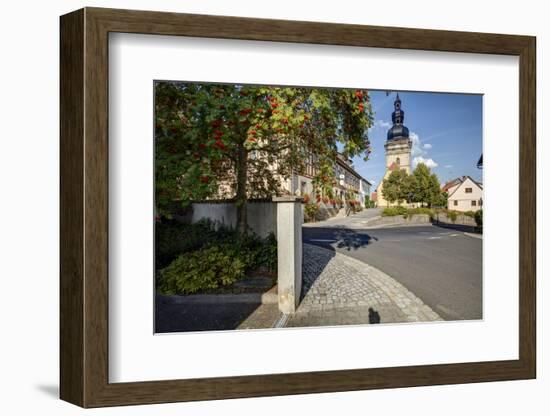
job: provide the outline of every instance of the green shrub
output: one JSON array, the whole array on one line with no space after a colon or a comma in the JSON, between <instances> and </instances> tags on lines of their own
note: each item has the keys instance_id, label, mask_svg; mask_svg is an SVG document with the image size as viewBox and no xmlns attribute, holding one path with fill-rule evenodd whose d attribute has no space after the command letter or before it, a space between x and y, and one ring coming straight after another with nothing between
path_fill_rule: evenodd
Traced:
<instances>
[{"instance_id":1,"label":"green shrub","mask_svg":"<svg viewBox=\"0 0 550 416\"><path fill-rule=\"evenodd\" d=\"M467 212L463 212L463 215L471 218L475 218L475 212L473 211L465 211Z\"/></svg>"},{"instance_id":2,"label":"green shrub","mask_svg":"<svg viewBox=\"0 0 550 416\"><path fill-rule=\"evenodd\" d=\"M457 212L453 210L449 210L448 212L447 210L447 216L454 224L456 221L458 216Z\"/></svg>"},{"instance_id":3,"label":"green shrub","mask_svg":"<svg viewBox=\"0 0 550 416\"><path fill-rule=\"evenodd\" d=\"M314 203L309 203L305 205L304 210L305 216L307 221L314 221L316 215L319 210L319 208L318 204Z\"/></svg>"},{"instance_id":4,"label":"green shrub","mask_svg":"<svg viewBox=\"0 0 550 416\"><path fill-rule=\"evenodd\" d=\"M482 227L483 225L483 210L479 210L475 212L475 216L474 218L476 223L478 227Z\"/></svg>"},{"instance_id":5,"label":"green shrub","mask_svg":"<svg viewBox=\"0 0 550 416\"><path fill-rule=\"evenodd\" d=\"M276 271L277 269L278 258L277 255L277 241L275 236L272 232L262 243L259 247L256 255L255 264L256 267L264 267L271 271Z\"/></svg>"},{"instance_id":6,"label":"green shrub","mask_svg":"<svg viewBox=\"0 0 550 416\"><path fill-rule=\"evenodd\" d=\"M254 235L235 236L222 243L214 240L198 250L181 254L166 267L157 274L157 290L164 294L190 294L198 292L206 292L228 286L245 277L248 271L263 268L274 272L277 268L277 241L272 233L270 236L263 240Z\"/></svg>"},{"instance_id":7,"label":"green shrub","mask_svg":"<svg viewBox=\"0 0 550 416\"><path fill-rule=\"evenodd\" d=\"M176 221L163 219L163 223L157 223L155 229L155 261L156 271L164 268L182 254L196 251L204 248L226 244L241 248L249 248L262 253L263 258L257 263L267 267L271 270L276 270L276 253L277 245L273 234L263 240L254 234L241 235L232 228L217 225L209 220L202 220L193 224L180 223Z\"/></svg>"},{"instance_id":8,"label":"green shrub","mask_svg":"<svg viewBox=\"0 0 550 416\"><path fill-rule=\"evenodd\" d=\"M166 294L191 294L200 291L218 288L222 286L228 286L245 276L245 263L239 258L234 257L233 252L228 246L215 246L213 247L205 248L189 253L182 254L167 267L160 271L157 282L157 287L160 292Z\"/></svg>"},{"instance_id":9,"label":"green shrub","mask_svg":"<svg viewBox=\"0 0 550 416\"><path fill-rule=\"evenodd\" d=\"M407 210L407 214L409 218L413 215L429 215L429 217L433 219L435 215L435 211L429 208L423 207L419 207L417 208L411 208Z\"/></svg>"},{"instance_id":10,"label":"green shrub","mask_svg":"<svg viewBox=\"0 0 550 416\"><path fill-rule=\"evenodd\" d=\"M365 196L364 204L365 208L374 208L375 204L375 202L371 200L369 196L367 196L369 195Z\"/></svg>"},{"instance_id":11,"label":"green shrub","mask_svg":"<svg viewBox=\"0 0 550 416\"><path fill-rule=\"evenodd\" d=\"M394 216L401 215L406 216L407 214L407 208L401 206L397 206L395 207L385 208L382 213L382 216Z\"/></svg>"},{"instance_id":12,"label":"green shrub","mask_svg":"<svg viewBox=\"0 0 550 416\"><path fill-rule=\"evenodd\" d=\"M205 219L193 224L181 223L175 220L171 220L163 219L163 222L155 224L155 260L156 268L159 269L168 265L179 255L183 253L193 251L201 248L206 244L214 240L220 241L228 237L232 233L229 229L222 227L216 229L215 225L212 221Z\"/></svg>"}]
</instances>

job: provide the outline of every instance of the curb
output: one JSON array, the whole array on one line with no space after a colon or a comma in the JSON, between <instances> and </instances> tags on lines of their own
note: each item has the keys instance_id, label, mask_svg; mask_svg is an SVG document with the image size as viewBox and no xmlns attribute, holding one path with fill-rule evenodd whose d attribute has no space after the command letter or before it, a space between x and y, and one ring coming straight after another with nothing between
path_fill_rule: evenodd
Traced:
<instances>
[{"instance_id":1,"label":"curb","mask_svg":"<svg viewBox=\"0 0 550 416\"><path fill-rule=\"evenodd\" d=\"M483 235L481 234L477 234L466 232L462 233L466 236L479 239L483 239Z\"/></svg>"},{"instance_id":2,"label":"curb","mask_svg":"<svg viewBox=\"0 0 550 416\"><path fill-rule=\"evenodd\" d=\"M398 224L390 224L374 226L366 226L360 229L376 229L397 228L412 227L429 226L433 226L433 223L429 222L431 223L412 223L406 224L408 223Z\"/></svg>"}]
</instances>

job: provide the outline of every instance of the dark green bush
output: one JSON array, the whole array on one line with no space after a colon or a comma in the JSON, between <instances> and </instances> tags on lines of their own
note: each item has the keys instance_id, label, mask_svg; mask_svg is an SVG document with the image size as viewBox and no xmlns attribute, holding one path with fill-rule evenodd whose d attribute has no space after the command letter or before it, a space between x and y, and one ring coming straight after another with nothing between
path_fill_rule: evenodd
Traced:
<instances>
[{"instance_id":1,"label":"dark green bush","mask_svg":"<svg viewBox=\"0 0 550 416\"><path fill-rule=\"evenodd\" d=\"M193 224L181 223L175 220L171 220L163 219L161 223L156 223L155 228L155 264L157 270L166 266L182 253L193 251L201 248L207 244L216 241L223 241L230 237L235 232L225 227L220 227L216 229L215 225L212 221L205 219Z\"/></svg>"},{"instance_id":2,"label":"dark green bush","mask_svg":"<svg viewBox=\"0 0 550 416\"><path fill-rule=\"evenodd\" d=\"M475 216L474 218L476 223L478 227L482 227L483 225L483 210L479 210L475 212Z\"/></svg>"},{"instance_id":3,"label":"dark green bush","mask_svg":"<svg viewBox=\"0 0 550 416\"><path fill-rule=\"evenodd\" d=\"M157 228L157 268L157 288L161 293L170 294L180 293L187 294L212 290L231 285L237 280L245 277L247 272L259 269L270 271L277 271L277 243L273 234L263 239L254 234L241 235L234 230L226 227L216 228L212 222L204 221L193 224L169 223ZM160 254L162 261L158 260Z\"/></svg>"},{"instance_id":4,"label":"dark green bush","mask_svg":"<svg viewBox=\"0 0 550 416\"><path fill-rule=\"evenodd\" d=\"M256 264L257 267L264 267L271 271L276 271L277 269L278 256L277 255L277 241L275 236L272 232L262 243L257 251Z\"/></svg>"},{"instance_id":5,"label":"dark green bush","mask_svg":"<svg viewBox=\"0 0 550 416\"><path fill-rule=\"evenodd\" d=\"M385 208L382 213L382 216L394 216L401 215L406 216L407 214L407 208L402 206L397 206L395 207Z\"/></svg>"},{"instance_id":6,"label":"dark green bush","mask_svg":"<svg viewBox=\"0 0 550 416\"><path fill-rule=\"evenodd\" d=\"M458 213L457 212L453 210L450 210L446 212L448 218L454 223L455 223L458 217Z\"/></svg>"},{"instance_id":7,"label":"dark green bush","mask_svg":"<svg viewBox=\"0 0 550 416\"><path fill-rule=\"evenodd\" d=\"M424 207L420 207L416 208L411 208L407 210L407 214L409 218L413 215L429 215L430 218L434 218L435 214L434 210Z\"/></svg>"},{"instance_id":8,"label":"dark green bush","mask_svg":"<svg viewBox=\"0 0 550 416\"><path fill-rule=\"evenodd\" d=\"M160 271L157 282L157 287L160 292L166 294L189 294L230 285L245 276L246 264L241 258L235 256L234 249L228 245L204 248L190 253L182 254L167 267Z\"/></svg>"}]
</instances>

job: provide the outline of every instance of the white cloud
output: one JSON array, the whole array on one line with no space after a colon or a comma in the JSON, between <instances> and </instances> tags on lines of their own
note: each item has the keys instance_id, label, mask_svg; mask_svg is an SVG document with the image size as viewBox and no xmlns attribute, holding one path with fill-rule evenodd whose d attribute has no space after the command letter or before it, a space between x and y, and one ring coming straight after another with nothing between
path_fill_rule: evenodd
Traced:
<instances>
[{"instance_id":1,"label":"white cloud","mask_svg":"<svg viewBox=\"0 0 550 416\"><path fill-rule=\"evenodd\" d=\"M448 169L453 167L453 165L449 165L451 164L443 166Z\"/></svg>"},{"instance_id":2,"label":"white cloud","mask_svg":"<svg viewBox=\"0 0 550 416\"><path fill-rule=\"evenodd\" d=\"M432 148L432 145L429 143L425 143L423 146L424 149L428 150Z\"/></svg>"},{"instance_id":3,"label":"white cloud","mask_svg":"<svg viewBox=\"0 0 550 416\"><path fill-rule=\"evenodd\" d=\"M419 136L415 132L411 132L409 136L412 143L412 151L411 149L412 156L424 155L426 152L422 149L420 140Z\"/></svg>"},{"instance_id":4,"label":"white cloud","mask_svg":"<svg viewBox=\"0 0 550 416\"><path fill-rule=\"evenodd\" d=\"M381 128L388 129L391 127L392 127L392 123L380 119L375 122L375 126L376 125Z\"/></svg>"},{"instance_id":5,"label":"white cloud","mask_svg":"<svg viewBox=\"0 0 550 416\"><path fill-rule=\"evenodd\" d=\"M425 158L421 156L414 157L412 166L416 167L419 163L422 163L426 165L430 169L434 168L438 166L438 163L433 160L434 159L429 158Z\"/></svg>"},{"instance_id":6,"label":"white cloud","mask_svg":"<svg viewBox=\"0 0 550 416\"><path fill-rule=\"evenodd\" d=\"M392 123L385 121L381 119L377 119L379 120L375 120L369 130L371 130L376 128L380 128L385 130L389 129L392 125Z\"/></svg>"}]
</instances>

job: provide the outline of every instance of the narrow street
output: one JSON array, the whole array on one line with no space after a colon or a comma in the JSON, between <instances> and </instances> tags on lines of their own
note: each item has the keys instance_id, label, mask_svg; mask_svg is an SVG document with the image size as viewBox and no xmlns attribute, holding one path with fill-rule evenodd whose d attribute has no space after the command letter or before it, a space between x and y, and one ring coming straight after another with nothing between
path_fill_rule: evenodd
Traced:
<instances>
[{"instance_id":1,"label":"narrow street","mask_svg":"<svg viewBox=\"0 0 550 416\"><path fill-rule=\"evenodd\" d=\"M442 317L447 320L482 318L482 240L451 229L432 226L392 227L368 230L364 228L365 221L379 214L374 210L366 210L350 217L334 219L312 224L306 224L303 228L303 241L339 252L373 266L388 274L416 295Z\"/></svg>"}]
</instances>

